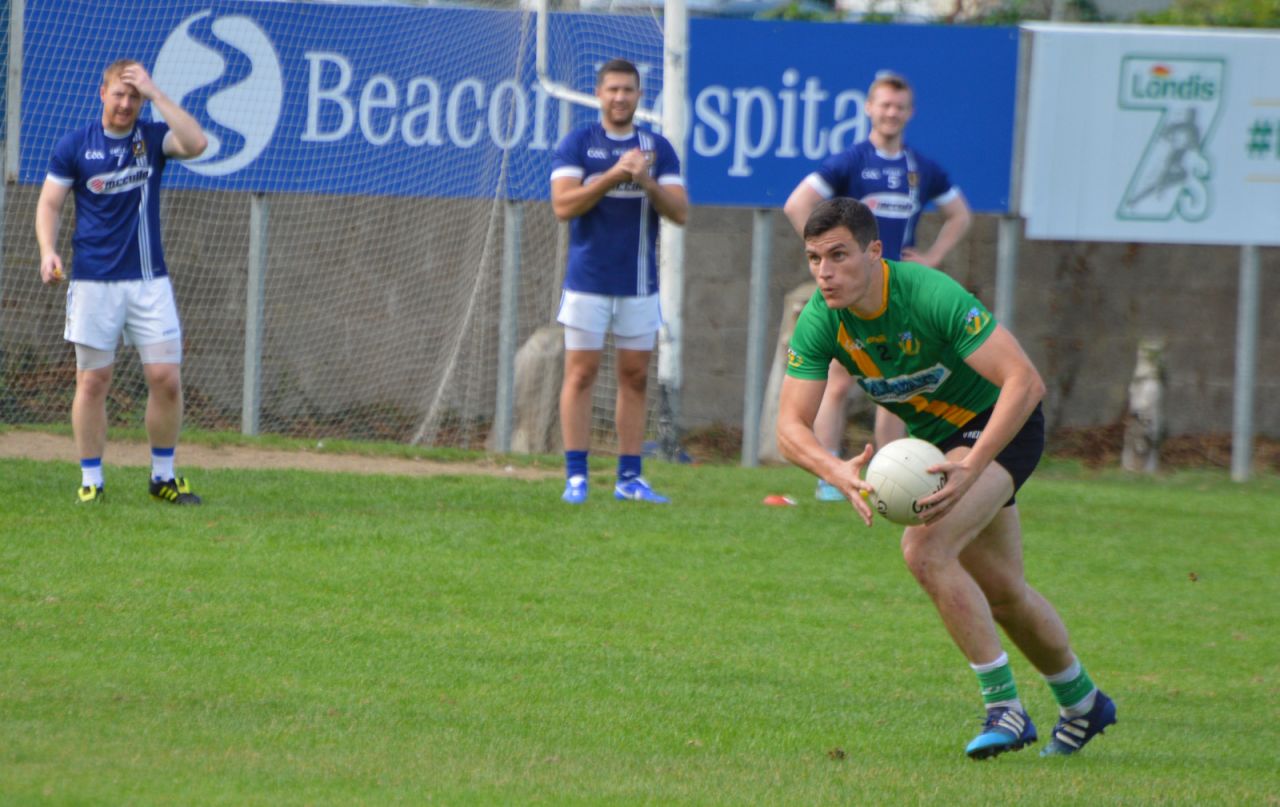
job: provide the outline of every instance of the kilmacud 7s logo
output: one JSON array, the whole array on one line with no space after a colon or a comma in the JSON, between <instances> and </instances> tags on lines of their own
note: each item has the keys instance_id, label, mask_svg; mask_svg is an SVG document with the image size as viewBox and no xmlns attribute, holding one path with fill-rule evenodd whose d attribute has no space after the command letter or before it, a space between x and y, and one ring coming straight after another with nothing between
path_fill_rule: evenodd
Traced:
<instances>
[{"instance_id":1,"label":"kilmacud 7s logo","mask_svg":"<svg viewBox=\"0 0 1280 807\"><path fill-rule=\"evenodd\" d=\"M1225 63L1223 59L1149 56L1127 56L1122 61L1118 105L1123 109L1159 112L1158 119L1117 210L1117 218L1131 220L1170 220L1176 216L1188 221L1200 221L1209 214L1211 203L1209 181L1212 175L1212 164L1206 150L1222 106Z\"/></svg>"}]
</instances>

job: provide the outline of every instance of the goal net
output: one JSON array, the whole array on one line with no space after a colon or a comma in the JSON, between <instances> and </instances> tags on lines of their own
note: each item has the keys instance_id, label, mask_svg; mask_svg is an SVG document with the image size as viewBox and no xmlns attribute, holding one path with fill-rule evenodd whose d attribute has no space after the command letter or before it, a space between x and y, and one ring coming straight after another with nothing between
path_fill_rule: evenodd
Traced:
<instances>
[{"instance_id":1,"label":"goal net","mask_svg":"<svg viewBox=\"0 0 1280 807\"><path fill-rule=\"evenodd\" d=\"M195 115L211 138L200 160L167 167L161 213L166 255L183 322L186 426L211 430L240 430L255 421L260 432L295 436L379 439L482 449L497 415L502 340L519 345L554 322L563 274L565 233L547 204L550 156L559 137L597 112L552 98L540 86L534 70L535 13L526 9L430 7L402 3L252 2L245 0L26 0L22 23L20 79L7 88L22 101L20 116L9 115L4 207L5 249L0 288L0 422L66 422L74 387L74 351L62 339L64 292L40 284L33 214L52 148L62 134L101 116L97 91L103 67L122 55L142 60L161 89ZM590 93L598 65L614 56L634 60L644 73L646 99L659 93L663 30L652 15L552 14L549 30L550 68L558 81ZM135 354L120 348L107 412L112 426L141 426L147 392ZM608 350L596 392L593 448L611 448L614 384ZM59 252L70 263L74 213L71 201L64 206ZM519 268L513 306L502 307L502 282ZM546 450L559 450L557 429Z\"/></svg>"}]
</instances>

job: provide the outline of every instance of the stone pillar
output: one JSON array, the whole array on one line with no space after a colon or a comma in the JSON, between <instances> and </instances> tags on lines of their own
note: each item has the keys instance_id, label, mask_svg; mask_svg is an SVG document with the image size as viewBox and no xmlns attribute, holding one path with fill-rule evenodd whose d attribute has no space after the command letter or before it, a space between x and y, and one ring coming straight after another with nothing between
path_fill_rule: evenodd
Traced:
<instances>
[{"instance_id":1,"label":"stone pillar","mask_svg":"<svg viewBox=\"0 0 1280 807\"><path fill-rule=\"evenodd\" d=\"M761 461L774 462L783 461L777 442L776 431L780 390L787 366L787 349L799 315L817 287L816 283L808 282L790 291L785 297L778 338L761 409L760 443L759 456Z\"/></svg>"},{"instance_id":2,"label":"stone pillar","mask_svg":"<svg viewBox=\"0 0 1280 807\"><path fill-rule=\"evenodd\" d=\"M1136 367L1128 389L1128 400L1122 454L1122 467L1128 471L1155 473L1158 468L1159 449L1164 435L1163 393L1164 383L1164 366L1163 355L1165 347L1163 340L1155 338L1139 340Z\"/></svg>"},{"instance_id":3,"label":"stone pillar","mask_svg":"<svg viewBox=\"0 0 1280 807\"><path fill-rule=\"evenodd\" d=\"M564 347L562 327L557 324L545 326L536 330L515 354L514 421L511 439L511 452L516 453L554 453L561 450L562 442L559 426L559 398L563 377Z\"/></svg>"}]
</instances>

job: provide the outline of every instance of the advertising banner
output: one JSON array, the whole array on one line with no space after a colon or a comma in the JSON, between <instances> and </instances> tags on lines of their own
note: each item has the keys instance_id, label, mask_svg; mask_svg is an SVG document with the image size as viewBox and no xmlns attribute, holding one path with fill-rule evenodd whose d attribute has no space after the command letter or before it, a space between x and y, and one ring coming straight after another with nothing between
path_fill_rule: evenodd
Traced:
<instances>
[{"instance_id":1,"label":"advertising banner","mask_svg":"<svg viewBox=\"0 0 1280 807\"><path fill-rule=\"evenodd\" d=\"M177 164L165 174L168 185L212 190L394 196L548 198L551 152L567 128L594 119L596 112L549 98L535 77L533 15L492 10L217 0L161 3L139 0L27 0L25 20L19 182L40 183L57 138L101 114L96 90L105 64L125 55L147 64L158 86L197 117L210 137L210 147L200 159ZM1017 54L1017 29L761 22L698 18L690 21L689 113L685 174L692 202L705 205L780 207L794 186L824 158L868 136L864 91L881 68L903 73L915 87L917 112L906 141L943 165L977 211L1007 210ZM645 104L661 105L662 28L651 16L555 14L550 17L551 76L589 93L599 64L616 55L636 62L644 77Z\"/></svg>"},{"instance_id":2,"label":"advertising banner","mask_svg":"<svg viewBox=\"0 0 1280 807\"><path fill-rule=\"evenodd\" d=\"M1178 243L1280 245L1280 34L1097 26L1044 26L1032 26L1034 37L1021 208L1031 238Z\"/></svg>"},{"instance_id":3,"label":"advertising banner","mask_svg":"<svg viewBox=\"0 0 1280 807\"><path fill-rule=\"evenodd\" d=\"M211 140L205 155L165 172L169 183L204 189L331 194L467 197L492 196L502 170L512 198L546 198L549 154L559 135L556 104L537 88L531 48L520 46L531 38L533 20L518 14L481 10L263 2L153 3L134 0L28 1L23 76L21 182L41 182L56 138L101 114L97 93L102 69L115 58L129 56L147 64L157 85L199 119Z\"/></svg>"},{"instance_id":4,"label":"advertising banner","mask_svg":"<svg viewBox=\"0 0 1280 807\"><path fill-rule=\"evenodd\" d=\"M777 22L695 19L690 23L690 189L697 203L780 207L797 183L824 158L866 138L870 127L864 111L865 93L879 70L890 70L907 77L915 94L915 114L906 131L906 142L941 164L977 211L1008 211L1016 87L1018 32L1015 28Z\"/></svg>"}]
</instances>

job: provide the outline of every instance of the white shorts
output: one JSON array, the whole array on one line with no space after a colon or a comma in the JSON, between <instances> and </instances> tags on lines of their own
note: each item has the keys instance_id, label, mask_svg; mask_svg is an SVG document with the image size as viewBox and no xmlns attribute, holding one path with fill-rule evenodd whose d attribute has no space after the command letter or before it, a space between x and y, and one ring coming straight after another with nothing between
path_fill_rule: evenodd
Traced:
<instances>
[{"instance_id":1,"label":"white shorts","mask_svg":"<svg viewBox=\"0 0 1280 807\"><path fill-rule=\"evenodd\" d=\"M612 296L565 290L562 294L561 304L557 320L566 326L566 347L570 349L599 349L603 346L604 334L611 332L615 335L615 345L623 349L651 350L656 336L662 324L659 295L636 296ZM571 339L569 329L585 333L574 335L586 338L586 344L581 338Z\"/></svg>"},{"instance_id":2,"label":"white shorts","mask_svg":"<svg viewBox=\"0 0 1280 807\"><path fill-rule=\"evenodd\" d=\"M165 276L148 280L100 281L71 281L67 293L64 339L102 351L114 351L123 335L126 345L143 346L176 340L181 343L181 331L176 304L169 278Z\"/></svg>"}]
</instances>

